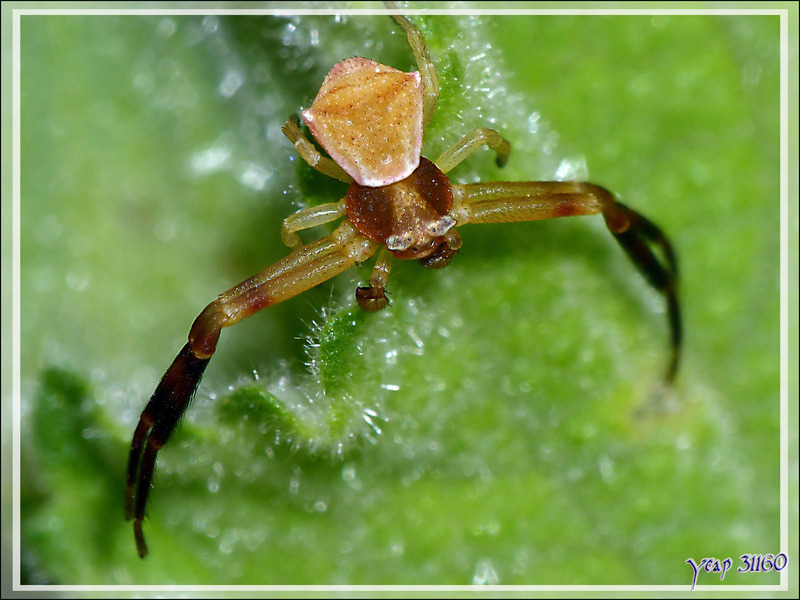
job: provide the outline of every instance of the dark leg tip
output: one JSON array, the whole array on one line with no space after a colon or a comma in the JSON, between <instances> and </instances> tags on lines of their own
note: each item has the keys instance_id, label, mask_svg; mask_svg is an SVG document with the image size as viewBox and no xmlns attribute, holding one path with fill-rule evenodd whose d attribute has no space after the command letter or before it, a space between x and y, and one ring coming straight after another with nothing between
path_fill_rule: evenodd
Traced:
<instances>
[{"instance_id":1,"label":"dark leg tip","mask_svg":"<svg viewBox=\"0 0 800 600\"><path fill-rule=\"evenodd\" d=\"M358 287L356 291L356 298L358 303L362 309L368 312L377 312L387 307L389 302L384 289L380 287L366 286L368 287Z\"/></svg>"},{"instance_id":2,"label":"dark leg tip","mask_svg":"<svg viewBox=\"0 0 800 600\"><path fill-rule=\"evenodd\" d=\"M148 553L148 549L144 539L142 528L142 521L137 518L134 522L134 531L137 549L140 558L144 558Z\"/></svg>"},{"instance_id":3,"label":"dark leg tip","mask_svg":"<svg viewBox=\"0 0 800 600\"><path fill-rule=\"evenodd\" d=\"M184 346L165 373L142 414L133 439L129 459L125 506L125 514L126 520L134 519L134 531L138 554L143 558L148 552L142 530L142 524L158 452L167 442L196 391L210 358L196 356L189 343Z\"/></svg>"}]
</instances>

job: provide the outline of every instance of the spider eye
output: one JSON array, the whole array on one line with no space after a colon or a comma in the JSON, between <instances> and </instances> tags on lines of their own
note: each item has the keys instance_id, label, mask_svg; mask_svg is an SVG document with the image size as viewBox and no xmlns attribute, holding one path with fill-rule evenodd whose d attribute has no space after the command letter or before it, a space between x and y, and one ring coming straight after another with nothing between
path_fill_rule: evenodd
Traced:
<instances>
[{"instance_id":1,"label":"spider eye","mask_svg":"<svg viewBox=\"0 0 800 600\"><path fill-rule=\"evenodd\" d=\"M456 224L456 220L452 217L448 215L445 215L440 218L429 223L426 228L427 231L430 235L438 237L442 236L450 230Z\"/></svg>"},{"instance_id":2,"label":"spider eye","mask_svg":"<svg viewBox=\"0 0 800 600\"><path fill-rule=\"evenodd\" d=\"M403 234L394 234L389 236L386 240L386 246L393 251L406 251L414 245L415 239L410 233L405 233Z\"/></svg>"}]
</instances>

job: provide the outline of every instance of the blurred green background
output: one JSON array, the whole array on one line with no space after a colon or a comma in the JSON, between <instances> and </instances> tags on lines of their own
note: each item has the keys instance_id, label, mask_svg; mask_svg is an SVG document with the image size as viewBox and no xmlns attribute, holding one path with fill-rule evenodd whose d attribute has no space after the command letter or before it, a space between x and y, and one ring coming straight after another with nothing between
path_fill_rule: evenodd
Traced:
<instances>
[{"instance_id":1,"label":"blurred green background","mask_svg":"<svg viewBox=\"0 0 800 600\"><path fill-rule=\"evenodd\" d=\"M477 126L501 129L514 148L506 169L495 168L490 153L478 152L452 174L456 180L591 178L662 226L679 252L686 335L684 359L676 389L660 396L657 384L668 354L664 307L616 246L599 217L465 228L463 252L444 272L396 262L390 280L392 307L380 314L363 314L353 302L354 287L369 276L369 264L226 331L192 408L160 457L145 531L152 555L137 557L130 525L121 518L127 448L140 411L200 310L219 293L287 254L278 234L282 218L298 208L341 198L346 188L301 166L279 129L288 116L310 103L327 69L346 56L364 55L406 70L413 66L407 44L388 18L379 16L22 16L22 232L22 554L24 583L75 584L690 584L689 558L779 552L779 21L777 16L417 16L442 80L441 100L425 142L430 157ZM775 584L778 576L730 573L725 584ZM709 573L699 583L720 583Z\"/></svg>"}]
</instances>

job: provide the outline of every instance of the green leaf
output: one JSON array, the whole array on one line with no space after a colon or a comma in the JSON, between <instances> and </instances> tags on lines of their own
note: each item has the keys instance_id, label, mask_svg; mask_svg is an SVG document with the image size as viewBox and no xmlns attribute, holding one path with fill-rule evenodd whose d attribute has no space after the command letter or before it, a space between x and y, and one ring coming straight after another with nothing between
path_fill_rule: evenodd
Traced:
<instances>
[{"instance_id":1,"label":"green leaf","mask_svg":"<svg viewBox=\"0 0 800 600\"><path fill-rule=\"evenodd\" d=\"M354 286L369 277L369 264L226 331L193 406L161 454L144 531L152 554L140 561L122 509L127 448L140 411L200 310L219 293L287 254L278 236L282 218L299 207L338 200L347 188L310 172L279 133L284 120L311 102L327 69L346 56L363 55L407 70L414 65L403 35L383 16L230 17L85 15L22 17L22 127L23 551L26 581L66 584L690 584L689 558L779 552L779 167L778 16L415 16L442 77L441 98L424 149L431 158L477 126L495 127L513 143L509 164L498 170L489 151L479 151L451 173L456 181L544 179L588 175L664 228L679 253L686 336L685 358L675 391L655 395L668 352L664 305L625 258L599 217L463 228L464 251L442 272L396 261L389 282L392 306L378 314L363 313L353 301ZM776 584L778 575L730 573L724 584ZM718 583L719 576L701 573L699 584Z\"/></svg>"}]
</instances>

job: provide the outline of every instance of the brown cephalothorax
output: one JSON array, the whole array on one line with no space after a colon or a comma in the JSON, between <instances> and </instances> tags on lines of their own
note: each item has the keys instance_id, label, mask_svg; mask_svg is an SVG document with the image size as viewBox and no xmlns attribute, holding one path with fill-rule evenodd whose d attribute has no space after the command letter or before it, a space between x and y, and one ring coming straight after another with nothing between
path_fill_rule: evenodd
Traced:
<instances>
[{"instance_id":1,"label":"brown cephalothorax","mask_svg":"<svg viewBox=\"0 0 800 600\"><path fill-rule=\"evenodd\" d=\"M352 182L346 197L347 217L362 236L385 245L398 259L422 259L431 256L444 242L445 235L456 225L456 220L448 214L453 204L453 192L449 180L435 164L426 158L421 158L418 166L407 178L395 183L380 187L366 187Z\"/></svg>"},{"instance_id":2,"label":"brown cephalothorax","mask_svg":"<svg viewBox=\"0 0 800 600\"><path fill-rule=\"evenodd\" d=\"M311 107L301 113L307 126L329 156L325 156L302 134L296 117L289 119L282 130L304 160L321 173L350 184L346 197L338 202L309 208L285 218L280 235L292 252L282 260L220 295L199 314L191 328L188 340L162 378L146 406L132 437L127 474L125 518L132 519L139 556L147 553L142 527L158 450L166 444L194 394L217 345L221 330L267 307L292 297L378 254L368 285L357 287L356 300L365 311L376 312L389 305L385 290L393 259L416 259L427 268L444 268L461 247L462 240L455 228L472 223L528 221L574 216L603 214L607 227L641 273L666 299L672 351L664 377L666 384L674 381L679 361L682 334L677 289L677 262L669 241L657 226L620 202L608 190L590 183L554 181L504 182L452 184L445 174L484 144L495 151L498 166L506 164L511 145L496 131L480 127L460 139L433 162L421 156L423 133L431 119L439 93L438 75L419 31L405 16L392 16L405 33L420 71L408 74L364 58L350 58L332 67ZM296 232L339 219L344 219L331 234L305 245Z\"/></svg>"}]
</instances>

